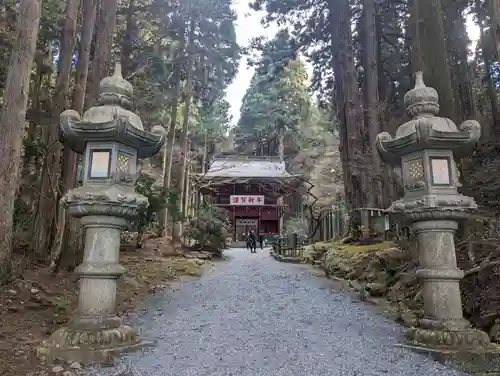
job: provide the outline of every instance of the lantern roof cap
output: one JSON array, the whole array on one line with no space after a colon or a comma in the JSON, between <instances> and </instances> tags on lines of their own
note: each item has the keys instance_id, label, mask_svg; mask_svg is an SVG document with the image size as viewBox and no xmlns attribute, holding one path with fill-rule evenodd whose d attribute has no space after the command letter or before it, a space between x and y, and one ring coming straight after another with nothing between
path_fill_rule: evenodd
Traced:
<instances>
[{"instance_id":1,"label":"lantern roof cap","mask_svg":"<svg viewBox=\"0 0 500 376\"><path fill-rule=\"evenodd\" d=\"M423 72L420 71L415 73L415 86L404 95L404 102L406 109L410 116L414 117L425 116L437 116L439 112L439 97L437 91L433 88L425 85L423 77Z\"/></svg>"},{"instance_id":2,"label":"lantern roof cap","mask_svg":"<svg viewBox=\"0 0 500 376\"><path fill-rule=\"evenodd\" d=\"M395 164L399 163L401 156L425 149L451 150L457 153L470 153L471 148L478 140L480 136L480 124L474 120L466 120L458 128L452 120L438 116L439 108L439 98L436 90L425 85L422 72L417 72L415 76L415 87L406 93L404 100L407 112L413 118L399 127L394 138L388 132L383 132L377 135L375 143L382 161Z\"/></svg>"},{"instance_id":3,"label":"lantern roof cap","mask_svg":"<svg viewBox=\"0 0 500 376\"><path fill-rule=\"evenodd\" d=\"M132 102L133 88L130 82L122 77L121 64L117 60L113 75L102 80L100 84L101 93L97 104L87 110L82 117L74 110L65 110L60 117L61 137L66 146L78 153L83 153L88 142L117 142L137 150L139 158L149 157L157 153L164 144L166 136L165 129L159 125L152 127L151 132L145 131L139 115L134 112Z\"/></svg>"},{"instance_id":4,"label":"lantern roof cap","mask_svg":"<svg viewBox=\"0 0 500 376\"><path fill-rule=\"evenodd\" d=\"M101 96L108 94L116 94L127 97L130 100L133 96L133 87L130 82L123 78L122 73L122 68L121 63L118 58L115 64L114 71L113 75L103 78L100 83L99 87Z\"/></svg>"}]
</instances>

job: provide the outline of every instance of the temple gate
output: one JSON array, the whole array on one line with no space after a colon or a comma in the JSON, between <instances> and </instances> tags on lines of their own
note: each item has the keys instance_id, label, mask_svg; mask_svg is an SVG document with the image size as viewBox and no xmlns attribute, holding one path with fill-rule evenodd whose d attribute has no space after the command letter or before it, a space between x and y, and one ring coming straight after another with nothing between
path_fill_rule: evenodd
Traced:
<instances>
[{"instance_id":1,"label":"temple gate","mask_svg":"<svg viewBox=\"0 0 500 376\"><path fill-rule=\"evenodd\" d=\"M200 194L203 195L203 200L209 201L213 205L226 209L233 228L233 241L243 241L243 235L251 230L257 234L266 236L280 234L283 229L283 215L287 209L283 202L283 197L293 191L298 182L297 177L287 172L283 161L278 157L243 156L227 154L223 154L213 158L206 174L200 174L198 181Z\"/></svg>"}]
</instances>

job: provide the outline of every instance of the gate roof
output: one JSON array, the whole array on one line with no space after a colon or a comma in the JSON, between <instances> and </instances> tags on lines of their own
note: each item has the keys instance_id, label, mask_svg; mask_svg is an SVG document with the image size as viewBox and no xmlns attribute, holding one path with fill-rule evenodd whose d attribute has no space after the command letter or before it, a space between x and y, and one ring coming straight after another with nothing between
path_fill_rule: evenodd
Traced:
<instances>
[{"instance_id":1,"label":"gate roof","mask_svg":"<svg viewBox=\"0 0 500 376\"><path fill-rule=\"evenodd\" d=\"M233 155L223 155L214 158L211 163L207 173L203 175L203 180L215 178L252 178L256 179L263 178L271 178L275 179L284 178L293 178L294 176L286 171L285 162L278 157L237 156Z\"/></svg>"}]
</instances>

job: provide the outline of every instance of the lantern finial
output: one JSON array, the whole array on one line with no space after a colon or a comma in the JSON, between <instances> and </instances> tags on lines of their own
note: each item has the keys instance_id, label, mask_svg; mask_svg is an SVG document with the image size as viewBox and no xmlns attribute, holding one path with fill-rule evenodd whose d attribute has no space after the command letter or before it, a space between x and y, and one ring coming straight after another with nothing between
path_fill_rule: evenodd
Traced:
<instances>
[{"instance_id":1,"label":"lantern finial","mask_svg":"<svg viewBox=\"0 0 500 376\"><path fill-rule=\"evenodd\" d=\"M122 68L121 63L118 59L115 63L115 65L114 72L112 77L119 78L123 79L122 72Z\"/></svg>"},{"instance_id":2,"label":"lantern finial","mask_svg":"<svg viewBox=\"0 0 500 376\"><path fill-rule=\"evenodd\" d=\"M131 102L133 95L133 89L132 84L123 78L122 73L122 66L120 61L118 58L115 64L113 75L105 78L100 82L100 93L101 103L111 105L119 105L126 108L131 108Z\"/></svg>"},{"instance_id":3,"label":"lantern finial","mask_svg":"<svg viewBox=\"0 0 500 376\"><path fill-rule=\"evenodd\" d=\"M422 117L437 116L439 112L439 97L437 92L434 88L425 86L423 76L423 72L419 71L415 73L415 84L414 88L406 93L404 97L404 101L407 112L413 117Z\"/></svg>"}]
</instances>

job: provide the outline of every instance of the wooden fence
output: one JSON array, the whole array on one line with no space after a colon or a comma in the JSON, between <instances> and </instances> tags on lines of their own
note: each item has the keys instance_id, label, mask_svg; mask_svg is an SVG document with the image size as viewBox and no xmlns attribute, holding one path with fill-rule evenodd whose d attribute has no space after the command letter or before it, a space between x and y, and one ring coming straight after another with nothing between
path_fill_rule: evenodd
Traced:
<instances>
[{"instance_id":1,"label":"wooden fence","mask_svg":"<svg viewBox=\"0 0 500 376\"><path fill-rule=\"evenodd\" d=\"M311 233L314 232L314 234L310 240L310 242L325 241L333 240L343 238L347 223L347 214L343 206L322 211L319 215L319 221L311 217L309 227Z\"/></svg>"}]
</instances>

